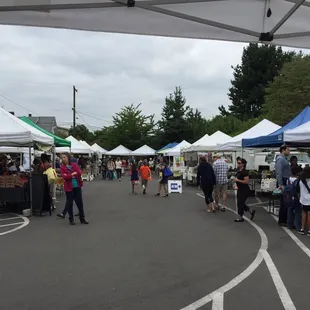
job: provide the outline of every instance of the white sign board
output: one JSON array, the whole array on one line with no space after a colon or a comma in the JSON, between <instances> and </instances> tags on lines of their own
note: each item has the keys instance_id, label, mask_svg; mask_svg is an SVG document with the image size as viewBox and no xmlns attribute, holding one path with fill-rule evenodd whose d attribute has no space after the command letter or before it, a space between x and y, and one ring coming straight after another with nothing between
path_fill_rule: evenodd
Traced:
<instances>
[{"instance_id":1,"label":"white sign board","mask_svg":"<svg viewBox=\"0 0 310 310\"><path fill-rule=\"evenodd\" d=\"M182 193L182 181L180 180L168 180L168 193Z\"/></svg>"}]
</instances>

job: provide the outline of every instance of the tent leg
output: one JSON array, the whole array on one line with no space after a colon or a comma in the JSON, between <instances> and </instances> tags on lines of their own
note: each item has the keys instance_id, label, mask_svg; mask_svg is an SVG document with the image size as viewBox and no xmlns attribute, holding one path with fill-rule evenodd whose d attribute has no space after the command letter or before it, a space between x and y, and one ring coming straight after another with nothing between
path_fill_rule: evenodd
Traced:
<instances>
[{"instance_id":1,"label":"tent leg","mask_svg":"<svg viewBox=\"0 0 310 310\"><path fill-rule=\"evenodd\" d=\"M32 191L33 187L32 180L32 176L31 161L32 163L31 157L32 153L31 155L31 145L29 148L29 166L30 170L29 179L29 188L30 194L29 192L30 212L31 217L33 214L33 195Z\"/></svg>"}]
</instances>

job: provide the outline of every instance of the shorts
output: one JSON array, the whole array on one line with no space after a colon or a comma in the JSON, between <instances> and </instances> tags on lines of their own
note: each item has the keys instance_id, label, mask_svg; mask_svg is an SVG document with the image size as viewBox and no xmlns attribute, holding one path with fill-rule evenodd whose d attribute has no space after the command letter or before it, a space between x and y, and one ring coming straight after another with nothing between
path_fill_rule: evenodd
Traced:
<instances>
[{"instance_id":1,"label":"shorts","mask_svg":"<svg viewBox=\"0 0 310 310\"><path fill-rule=\"evenodd\" d=\"M166 177L162 177L164 178L160 179L159 183L162 184L168 184L168 178Z\"/></svg>"},{"instance_id":2,"label":"shorts","mask_svg":"<svg viewBox=\"0 0 310 310\"><path fill-rule=\"evenodd\" d=\"M216 184L214 188L214 193L217 198L219 196L227 193L228 184L226 183L224 184Z\"/></svg>"},{"instance_id":3,"label":"shorts","mask_svg":"<svg viewBox=\"0 0 310 310\"><path fill-rule=\"evenodd\" d=\"M308 205L309 206L303 205L302 207L304 212L310 212L310 206Z\"/></svg>"},{"instance_id":4,"label":"shorts","mask_svg":"<svg viewBox=\"0 0 310 310\"><path fill-rule=\"evenodd\" d=\"M147 180L142 179L141 182L141 184L145 186L145 188L148 184L148 180L146 179Z\"/></svg>"}]
</instances>

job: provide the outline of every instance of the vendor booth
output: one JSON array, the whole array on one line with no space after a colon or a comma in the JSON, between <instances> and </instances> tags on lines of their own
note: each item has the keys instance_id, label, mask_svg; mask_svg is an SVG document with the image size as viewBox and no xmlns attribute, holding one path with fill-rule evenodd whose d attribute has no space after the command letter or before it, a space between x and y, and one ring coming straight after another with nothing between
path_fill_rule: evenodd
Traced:
<instances>
[{"instance_id":1,"label":"vendor booth","mask_svg":"<svg viewBox=\"0 0 310 310\"><path fill-rule=\"evenodd\" d=\"M268 134L265 134L261 132L258 136L254 137L243 137L242 142L242 146L245 148L250 148L271 147L275 147L280 146L284 143L287 142L285 134L288 130L294 129L310 121L310 107L306 107L305 109L286 125Z\"/></svg>"},{"instance_id":2,"label":"vendor booth","mask_svg":"<svg viewBox=\"0 0 310 310\"><path fill-rule=\"evenodd\" d=\"M127 148L122 145L119 145L119 146L108 152L107 155L112 156L122 156L127 157L131 156L132 152L131 150Z\"/></svg>"},{"instance_id":3,"label":"vendor booth","mask_svg":"<svg viewBox=\"0 0 310 310\"><path fill-rule=\"evenodd\" d=\"M155 150L147 145L144 145L134 151L132 153L133 156L145 156L150 157L148 156L154 157L154 156L156 152Z\"/></svg>"},{"instance_id":4,"label":"vendor booth","mask_svg":"<svg viewBox=\"0 0 310 310\"><path fill-rule=\"evenodd\" d=\"M31 211L42 213L44 207L49 207L49 205L43 202L46 198L47 184L47 178L43 175L32 175L30 166L32 162L32 154L31 149L43 146L51 148L54 144L54 139L16 117L0 107L0 145L20 148L21 147L27 147L29 151L28 154L28 164L29 170L19 174L12 175L6 172L5 167L6 163L2 161L1 165L2 169L0 177L0 201L2 205L10 203L21 205L19 212L20 211L29 207Z\"/></svg>"},{"instance_id":5,"label":"vendor booth","mask_svg":"<svg viewBox=\"0 0 310 310\"><path fill-rule=\"evenodd\" d=\"M91 147L94 151L95 152L100 155L100 158L102 158L102 156L106 154L108 151L100 146L96 143L94 143Z\"/></svg>"},{"instance_id":6,"label":"vendor booth","mask_svg":"<svg viewBox=\"0 0 310 310\"><path fill-rule=\"evenodd\" d=\"M260 122L251 128L244 132L228 140L224 143L217 145L217 149L220 150L224 150L222 151L228 150L235 151L242 148L242 143L243 139L255 138L261 136L263 133L263 135L267 135L274 132L279 129L281 127L268 120L265 119Z\"/></svg>"}]
</instances>

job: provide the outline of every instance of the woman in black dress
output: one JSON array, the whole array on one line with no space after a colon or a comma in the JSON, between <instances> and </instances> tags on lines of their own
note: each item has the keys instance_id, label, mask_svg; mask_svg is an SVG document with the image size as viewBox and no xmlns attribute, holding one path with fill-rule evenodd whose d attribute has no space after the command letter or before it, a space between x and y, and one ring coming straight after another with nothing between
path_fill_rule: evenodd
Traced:
<instances>
[{"instance_id":1,"label":"woman in black dress","mask_svg":"<svg viewBox=\"0 0 310 310\"><path fill-rule=\"evenodd\" d=\"M247 161L245 159L241 158L242 159L238 159L237 163L238 171L236 175L235 181L237 186L237 205L239 218L236 219L235 222L244 222L244 217L243 219L244 212L250 212L251 216L251 220L253 220L256 211L251 209L245 204L250 192L249 183L249 174L246 168Z\"/></svg>"}]
</instances>

